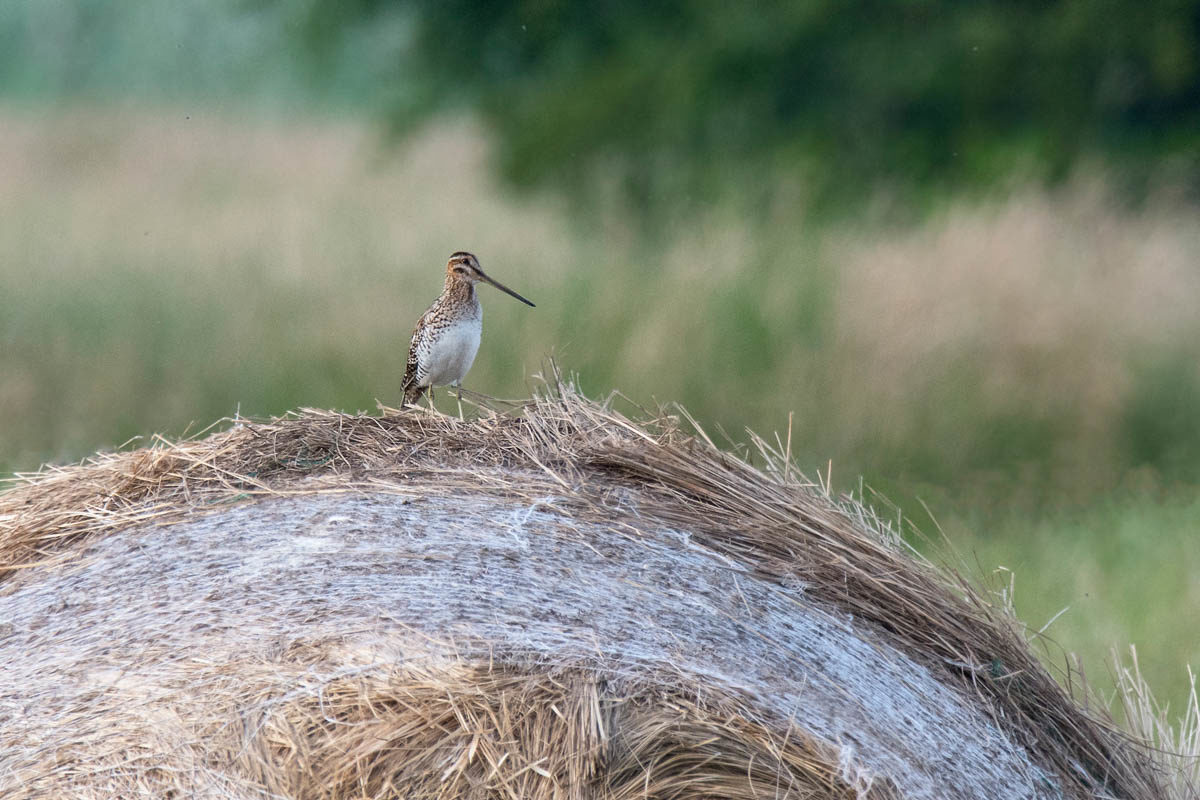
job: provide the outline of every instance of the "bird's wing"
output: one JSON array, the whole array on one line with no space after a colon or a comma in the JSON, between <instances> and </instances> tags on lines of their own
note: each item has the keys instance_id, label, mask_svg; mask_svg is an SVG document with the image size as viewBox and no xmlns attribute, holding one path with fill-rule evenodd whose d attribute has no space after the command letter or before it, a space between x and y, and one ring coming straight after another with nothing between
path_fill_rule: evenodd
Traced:
<instances>
[{"instance_id":1,"label":"bird's wing","mask_svg":"<svg viewBox=\"0 0 1200 800\"><path fill-rule=\"evenodd\" d=\"M416 324L411 338L402 390L406 391L418 387L426 376L425 371L421 370L420 357L420 351L428 346L428 339L432 334L432 321L438 316L440 297L422 315Z\"/></svg>"},{"instance_id":2,"label":"bird's wing","mask_svg":"<svg viewBox=\"0 0 1200 800\"><path fill-rule=\"evenodd\" d=\"M419 369L418 344L424 332L424 317L421 318L413 332L408 353L405 375L402 384L402 390L407 390L418 382L419 377L418 373Z\"/></svg>"}]
</instances>

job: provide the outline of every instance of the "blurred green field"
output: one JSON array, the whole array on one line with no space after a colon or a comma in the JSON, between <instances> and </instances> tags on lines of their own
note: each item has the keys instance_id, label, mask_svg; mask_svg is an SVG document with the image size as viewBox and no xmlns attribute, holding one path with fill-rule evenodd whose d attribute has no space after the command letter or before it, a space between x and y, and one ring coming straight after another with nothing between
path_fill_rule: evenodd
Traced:
<instances>
[{"instance_id":1,"label":"blurred green field","mask_svg":"<svg viewBox=\"0 0 1200 800\"><path fill-rule=\"evenodd\" d=\"M1183 700L1186 663L1200 664L1200 500L1200 269L1200 218L1166 196L1135 211L1114 204L1100 178L1049 191L1016 187L1002 196L944 207L919 228L898 229L863 218L813 226L799 197L765 206L732 193L687 220L665 221L651 235L617 203L600 202L584 219L566 213L567 198L505 194L487 169L488 141L469 120L444 119L394 150L366 123L288 116L247 118L220 114L205 106L90 108L0 106L0 430L0 467L6 472L74 459L154 431L179 436L227 415L265 416L302 405L357 410L397 401L411 325L439 290L446 255L472 249L491 273L539 305L532 310L484 288L485 338L466 387L505 398L525 395L550 354L595 397L617 388L637 402L679 401L710 429L724 429L735 447L747 426L767 434L793 423L793 451L807 471L832 469L835 486L856 487L859 475L900 503L928 535L935 525L917 511L927 502L963 563L990 581L998 564L1016 573L1016 607L1035 630L1065 606L1072 606L1047 632L1061 647L1080 653L1094 683L1103 688L1109 647L1137 643L1145 675L1166 699Z\"/></svg>"},{"instance_id":2,"label":"blurred green field","mask_svg":"<svg viewBox=\"0 0 1200 800\"><path fill-rule=\"evenodd\" d=\"M973 514L974 522L957 521L945 531L948 541L923 548L999 593L1009 593L1019 617L1027 627L1037 651L1049 663L1065 669L1069 653L1076 654L1090 684L1108 700L1113 690L1113 649L1128 664L1128 645L1136 645L1143 673L1160 701L1170 702L1173 720L1183 712L1188 686L1185 664L1200 664L1200 549L1195 545L1200 531L1200 498L1195 491L1166 496L1138 493L1096 499L1089 507L1040 513Z\"/></svg>"}]
</instances>

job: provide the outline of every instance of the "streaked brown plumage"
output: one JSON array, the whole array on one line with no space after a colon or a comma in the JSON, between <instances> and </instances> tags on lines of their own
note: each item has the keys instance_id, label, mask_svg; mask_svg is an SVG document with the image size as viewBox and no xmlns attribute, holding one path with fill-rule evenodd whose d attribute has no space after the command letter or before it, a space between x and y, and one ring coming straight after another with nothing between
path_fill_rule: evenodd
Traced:
<instances>
[{"instance_id":1,"label":"streaked brown plumage","mask_svg":"<svg viewBox=\"0 0 1200 800\"><path fill-rule=\"evenodd\" d=\"M475 255L461 251L453 254L448 261L443 291L419 320L412 335L403 385L404 405L416 403L426 390L441 385L459 386L472 364L479 346L482 327L482 308L475 291L475 284L482 281L490 284L532 307L533 303L489 277L483 272Z\"/></svg>"}]
</instances>

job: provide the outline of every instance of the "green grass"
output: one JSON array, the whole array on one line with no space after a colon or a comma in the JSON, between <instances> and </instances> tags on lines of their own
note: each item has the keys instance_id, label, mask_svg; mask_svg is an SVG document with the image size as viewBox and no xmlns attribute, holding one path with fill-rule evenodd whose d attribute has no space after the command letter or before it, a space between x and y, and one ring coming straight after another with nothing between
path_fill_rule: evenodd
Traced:
<instances>
[{"instance_id":1,"label":"green grass","mask_svg":"<svg viewBox=\"0 0 1200 800\"><path fill-rule=\"evenodd\" d=\"M1035 629L1066 604L1073 608L1049 630L1061 644L1084 654L1094 676L1112 644L1138 643L1144 668L1179 698L1184 662L1198 663L1194 556L1200 411L1199 217L1161 203L1136 214L1118 209L1088 183L1052 196L1034 190L980 205L952 206L920 229L894 230L865 223L818 228L806 223L802 204L765 210L731 199L647 237L644 226L617 206L592 208L587 219L570 216L559 197L510 197L490 177L485 139L468 123L445 120L393 152L359 122L226 118L204 107L104 111L0 109L0 345L0 470L30 470L47 461L70 461L152 432L180 435L228 414L269 415L300 406L374 410L376 400L396 404L411 326L439 290L445 257L456 249L474 250L490 273L539 304L532 310L484 287L485 337L467 388L503 397L523 396L549 354L598 397L618 388L638 402L680 401L710 430L725 430L736 443L747 426L767 435L793 422L792 452L808 472L832 465L835 485L852 486L860 474L914 512L921 498L945 519L959 549L974 551L985 570L1002 563L1017 574L1017 608Z\"/></svg>"},{"instance_id":2,"label":"green grass","mask_svg":"<svg viewBox=\"0 0 1200 800\"><path fill-rule=\"evenodd\" d=\"M1100 501L1085 510L1051 512L1033 520L1027 515L1010 515L992 522L954 523L945 530L956 554L946 557L944 547L932 547L967 574L978 575L997 591L1011 590L1016 612L1033 633L1046 626L1046 631L1035 639L1048 662L1063 665L1067 653L1078 654L1091 686L1107 696L1113 691L1112 650L1128 659L1128 645L1136 645L1143 674L1160 699L1171 703L1172 710L1181 714L1188 687L1186 664L1200 665L1200 519L1200 498L1195 494L1164 497L1132 492Z\"/></svg>"}]
</instances>

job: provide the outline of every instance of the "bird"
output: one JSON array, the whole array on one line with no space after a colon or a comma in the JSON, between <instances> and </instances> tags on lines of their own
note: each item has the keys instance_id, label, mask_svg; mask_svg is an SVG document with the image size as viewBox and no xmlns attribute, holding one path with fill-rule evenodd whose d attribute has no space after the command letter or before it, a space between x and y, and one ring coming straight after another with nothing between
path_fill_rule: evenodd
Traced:
<instances>
[{"instance_id":1,"label":"bird","mask_svg":"<svg viewBox=\"0 0 1200 800\"><path fill-rule=\"evenodd\" d=\"M415 404L428 389L432 400L432 387L449 385L458 388L461 414L461 382L472 365L480 343L482 327L482 309L475 287L481 281L489 284L531 307L536 307L534 303L488 276L482 269L476 256L468 252L459 251L452 254L447 262L444 287L440 295L419 319L412 334L403 384L403 406Z\"/></svg>"}]
</instances>

